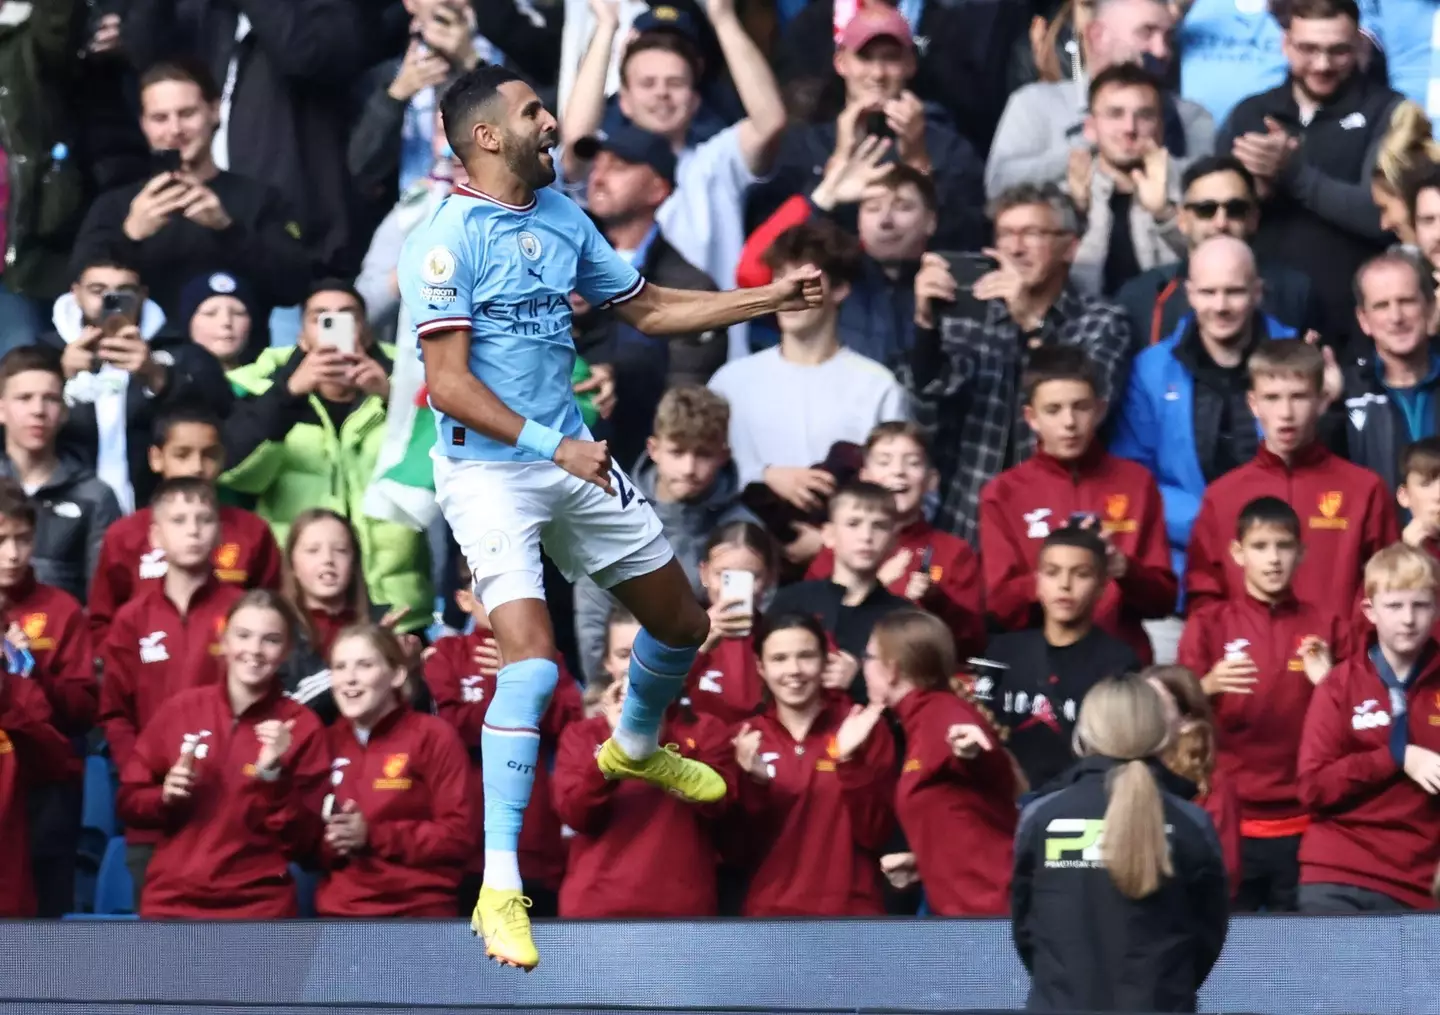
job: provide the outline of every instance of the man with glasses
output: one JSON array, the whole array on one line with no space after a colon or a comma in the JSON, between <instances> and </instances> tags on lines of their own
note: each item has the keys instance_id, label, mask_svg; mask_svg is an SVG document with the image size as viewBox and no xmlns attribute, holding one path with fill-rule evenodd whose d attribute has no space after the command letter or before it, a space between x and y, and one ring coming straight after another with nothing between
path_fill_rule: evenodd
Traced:
<instances>
[{"instance_id":1,"label":"man with glasses","mask_svg":"<svg viewBox=\"0 0 1440 1015\"><path fill-rule=\"evenodd\" d=\"M1357 56L1360 45L1359 13L1355 0L1294 0L1283 40L1290 76L1280 87L1247 98L1236 107L1217 144L1217 150L1232 152L1255 177L1264 214L1253 244L1259 259L1288 263L1310 274L1331 321L1349 320L1355 306L1350 283L1359 264L1384 250L1387 239L1369 189L1378 149L1400 95L1359 73Z\"/></svg>"},{"instance_id":2,"label":"man with glasses","mask_svg":"<svg viewBox=\"0 0 1440 1015\"><path fill-rule=\"evenodd\" d=\"M1077 291L1071 280L1071 268L1079 242L1080 217L1072 201L1053 184L1016 186L997 197L988 208L995 230L996 246L983 252L995 266L976 281L970 294L982 303L979 314L945 313L961 294L946 257L926 252L915 280L915 342L902 375L912 394L917 421L934 429L935 464L941 478L936 526L975 543L980 489L999 472L1032 456L1035 436L1023 419L1019 380L1034 349L1056 345L1081 346L1095 365L1102 400L1122 392L1130 342L1127 320L1118 307Z\"/></svg>"},{"instance_id":3,"label":"man with glasses","mask_svg":"<svg viewBox=\"0 0 1440 1015\"><path fill-rule=\"evenodd\" d=\"M1249 242L1260 223L1260 208L1254 177L1236 157L1226 154L1203 157L1186 170L1181 181L1182 198L1175 222L1187 245L1185 260L1158 266L1137 276L1118 290L1114 300L1126 311L1136 352L1173 334L1180 321L1192 312L1185 283L1189 259L1200 244L1213 236L1224 235ZM1329 338L1330 332L1309 275L1288 265L1271 261L1260 264L1259 271L1263 284L1262 311L1301 334L1312 329Z\"/></svg>"}]
</instances>

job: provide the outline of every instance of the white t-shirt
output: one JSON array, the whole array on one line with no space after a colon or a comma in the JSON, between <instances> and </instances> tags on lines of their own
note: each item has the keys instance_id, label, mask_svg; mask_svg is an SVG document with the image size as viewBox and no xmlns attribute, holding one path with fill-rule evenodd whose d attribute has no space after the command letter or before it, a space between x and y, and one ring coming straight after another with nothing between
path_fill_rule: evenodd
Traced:
<instances>
[{"instance_id":1,"label":"white t-shirt","mask_svg":"<svg viewBox=\"0 0 1440 1015\"><path fill-rule=\"evenodd\" d=\"M880 422L911 418L908 396L893 374L879 363L843 347L831 359L816 365L801 365L783 359L778 346L730 361L712 376L708 386L730 402L730 445L742 485L762 480L765 466L808 467L824 460L835 441L847 441L863 444L871 429Z\"/></svg>"},{"instance_id":2,"label":"white t-shirt","mask_svg":"<svg viewBox=\"0 0 1440 1015\"><path fill-rule=\"evenodd\" d=\"M744 158L737 123L696 147L686 148L678 157L675 190L657 212L657 221L665 238L689 263L707 273L722 290L734 288L736 267L745 242L743 200L747 189L758 180ZM731 359L743 356L748 351L745 326L729 328Z\"/></svg>"}]
</instances>

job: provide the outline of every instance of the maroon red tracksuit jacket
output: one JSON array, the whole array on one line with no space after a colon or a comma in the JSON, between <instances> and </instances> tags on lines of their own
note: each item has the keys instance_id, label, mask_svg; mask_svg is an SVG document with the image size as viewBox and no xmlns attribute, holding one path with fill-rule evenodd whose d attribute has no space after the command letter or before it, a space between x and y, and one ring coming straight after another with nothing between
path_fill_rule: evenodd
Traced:
<instances>
[{"instance_id":1,"label":"maroon red tracksuit jacket","mask_svg":"<svg viewBox=\"0 0 1440 1015\"><path fill-rule=\"evenodd\" d=\"M1144 664L1152 660L1151 644L1141 625L1142 620L1165 617L1174 613L1179 585L1172 567L1161 497L1153 477L1142 465L1108 454L1100 444L1094 444L1079 461L1064 463L1038 450L1032 458L999 474L984 487L980 501L979 524L987 610L1006 629L1019 630L1041 624L1036 592L1036 569L1043 540L1077 514L1094 515L1114 546L1130 559L1124 577L1108 582L1094 613L1097 626L1127 643Z\"/></svg>"},{"instance_id":2,"label":"maroon red tracksuit jacket","mask_svg":"<svg viewBox=\"0 0 1440 1015\"><path fill-rule=\"evenodd\" d=\"M565 918L700 917L716 915L718 852L712 833L713 823L733 807L737 774L729 730L714 717L672 707L661 730L661 743L674 743L682 754L708 764L724 777L731 792L719 803L696 807L637 780L606 781L595 763L596 753L612 731L602 715L570 725L561 738L552 784L556 812L572 831L569 862L559 895L559 914Z\"/></svg>"},{"instance_id":3,"label":"maroon red tracksuit jacket","mask_svg":"<svg viewBox=\"0 0 1440 1015\"><path fill-rule=\"evenodd\" d=\"M1338 665L1316 690L1307 715L1300 748L1298 771L1300 796L1313 818L1303 837L1300 854L1302 884L1339 884L1374 890L1420 910L1434 907L1430 890L1440 859L1440 798L1430 795L1404 773L1402 760L1396 753L1395 723L1404 722L1408 743L1440 753L1440 646L1431 640L1420 671L1405 685L1405 716L1398 716L1394 697L1365 651Z\"/></svg>"},{"instance_id":4,"label":"maroon red tracksuit jacket","mask_svg":"<svg viewBox=\"0 0 1440 1015\"><path fill-rule=\"evenodd\" d=\"M905 733L906 753L897 788L896 813L915 858L927 901L934 914L942 916L998 916L1009 912L1014 838L1018 816L1015 771L1010 755L1000 746L999 735L973 705L949 691L912 691L893 707ZM947 739L948 729L955 724L975 724L988 732L993 748L968 761L955 757Z\"/></svg>"},{"instance_id":5,"label":"maroon red tracksuit jacket","mask_svg":"<svg viewBox=\"0 0 1440 1015\"><path fill-rule=\"evenodd\" d=\"M468 753L455 730L445 720L401 706L384 717L361 744L351 723L342 717L325 732L329 748L334 813L340 813L346 802L353 801L367 824L367 842L360 852L341 857L324 844L321 855L327 873L315 896L319 915L350 917L454 917L460 881L480 842L480 822Z\"/></svg>"},{"instance_id":6,"label":"maroon red tracksuit jacket","mask_svg":"<svg viewBox=\"0 0 1440 1015\"><path fill-rule=\"evenodd\" d=\"M149 830L159 836L141 896L140 915L147 918L198 919L273 919L298 915L296 892L286 864L313 856L321 841L321 805L329 784L330 764L323 726L310 709L284 696L277 680L267 695L236 716L225 684L186 689L169 698L150 719L123 766L116 810L129 827ZM280 777L269 782L254 775L260 748L255 726L271 720L294 721L292 745L282 760ZM164 804L161 791L167 773L177 760L188 735L195 738L195 779L189 799Z\"/></svg>"},{"instance_id":7,"label":"maroon red tracksuit jacket","mask_svg":"<svg viewBox=\"0 0 1440 1015\"><path fill-rule=\"evenodd\" d=\"M1364 565L1375 552L1399 539L1392 491L1388 491L1375 473L1342 460L1316 443L1301 450L1288 465L1262 445L1254 460L1224 475L1208 486L1191 531L1185 575L1186 610L1192 613L1204 604L1244 594L1243 575L1229 553L1239 515L1247 503L1261 496L1274 496L1289 503L1300 516L1305 553L1292 583L1298 597L1337 617L1349 616L1362 580Z\"/></svg>"},{"instance_id":8,"label":"maroon red tracksuit jacket","mask_svg":"<svg viewBox=\"0 0 1440 1015\"><path fill-rule=\"evenodd\" d=\"M1202 607L1188 618L1178 651L1178 662L1201 678L1228 655L1247 654L1259 670L1250 694L1224 693L1212 697L1217 743L1217 771L1233 785L1241 804L1243 822L1278 822L1303 817L1308 811L1298 796L1296 766L1307 711L1315 688L1306 675L1298 649L1307 636L1317 636L1329 645L1337 665L1351 652L1349 626L1345 621L1291 597L1273 606L1254 599L1242 592L1240 596ZM1300 834L1303 823L1287 834Z\"/></svg>"},{"instance_id":9,"label":"maroon red tracksuit jacket","mask_svg":"<svg viewBox=\"0 0 1440 1015\"><path fill-rule=\"evenodd\" d=\"M739 638L722 638L711 651L697 655L690 670L685 691L695 711L715 716L727 725L733 725L756 714L764 697L764 683L760 675L752 635Z\"/></svg>"},{"instance_id":10,"label":"maroon red tracksuit jacket","mask_svg":"<svg viewBox=\"0 0 1440 1015\"><path fill-rule=\"evenodd\" d=\"M62 781L70 776L74 754L69 741L51 724L52 712L44 692L35 680L0 674L0 918L34 917L36 910L31 863L31 848L27 811L29 790L38 785Z\"/></svg>"},{"instance_id":11,"label":"maroon red tracksuit jacket","mask_svg":"<svg viewBox=\"0 0 1440 1015\"><path fill-rule=\"evenodd\" d=\"M0 611L0 626L7 630L12 623L19 626L26 636L35 665L32 676L44 691L53 712L53 724L66 735L81 735L92 729L98 714L100 687L95 670L95 652L81 604L63 590L36 582L32 571L15 587L5 591L6 604Z\"/></svg>"},{"instance_id":12,"label":"maroon red tracksuit jacket","mask_svg":"<svg viewBox=\"0 0 1440 1015\"><path fill-rule=\"evenodd\" d=\"M552 759L565 727L583 718L584 710L579 688L561 660L560 677L553 697L540 723L541 746L530 801L525 812L518 847L521 876L557 891L565 872L568 850L561 833L562 824L554 809L550 787ZM469 754L474 776L471 782L474 810L484 815L481 734L485 713L495 693L495 676L481 675L473 657L477 647L493 638L488 631L478 630L467 635L446 637L437 641L424 671L439 716L456 729ZM483 873L484 861L483 850L476 847L468 861L468 872Z\"/></svg>"},{"instance_id":13,"label":"maroon red tracksuit jacket","mask_svg":"<svg viewBox=\"0 0 1440 1015\"><path fill-rule=\"evenodd\" d=\"M828 698L825 709L798 743L780 722L773 706L748 722L761 735L760 754L772 776L764 783L743 772L739 774L740 819L744 824L736 837L743 843L750 877L743 908L744 916L866 916L884 914L879 860L894 828L895 759L893 739L884 721L879 722L862 748L849 761L838 761L834 736L853 705L848 697L838 693Z\"/></svg>"},{"instance_id":14,"label":"maroon red tracksuit jacket","mask_svg":"<svg viewBox=\"0 0 1440 1015\"><path fill-rule=\"evenodd\" d=\"M101 649L103 672L100 696L100 718L117 769L123 771L137 738L162 704L175 694L186 689L223 683L224 674L221 641L229 609L244 594L241 588L222 584L212 578L195 593L184 616L165 595L163 583L155 584L124 605L116 615ZM126 829L127 843L158 842L157 829Z\"/></svg>"},{"instance_id":15,"label":"maroon red tracksuit jacket","mask_svg":"<svg viewBox=\"0 0 1440 1015\"><path fill-rule=\"evenodd\" d=\"M149 506L116 521L106 531L86 604L95 641L102 642L118 610L140 592L160 583L168 567L164 551L153 546L150 537L154 511ZM220 539L212 557L216 580L246 588L278 589L283 557L268 524L256 514L237 507L221 506L219 513Z\"/></svg>"}]
</instances>

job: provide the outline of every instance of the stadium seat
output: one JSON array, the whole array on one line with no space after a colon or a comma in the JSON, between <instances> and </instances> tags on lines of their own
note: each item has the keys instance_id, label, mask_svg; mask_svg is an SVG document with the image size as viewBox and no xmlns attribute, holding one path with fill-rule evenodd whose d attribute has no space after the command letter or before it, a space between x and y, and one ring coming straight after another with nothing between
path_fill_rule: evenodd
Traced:
<instances>
[{"instance_id":1,"label":"stadium seat","mask_svg":"<svg viewBox=\"0 0 1440 1015\"><path fill-rule=\"evenodd\" d=\"M107 845L97 878L95 894L94 915L102 917L132 914L135 908L135 895L131 875L125 863L125 839L118 836L111 839Z\"/></svg>"},{"instance_id":2,"label":"stadium seat","mask_svg":"<svg viewBox=\"0 0 1440 1015\"><path fill-rule=\"evenodd\" d=\"M319 878L317 874L305 871L299 865L291 863L288 868L296 887L299 914L300 918L312 918L316 917L315 904L315 895Z\"/></svg>"},{"instance_id":3,"label":"stadium seat","mask_svg":"<svg viewBox=\"0 0 1440 1015\"><path fill-rule=\"evenodd\" d=\"M115 791L111 776L109 759L93 754L85 758L82 818L82 828L101 832L107 841L116 835L118 830L115 809Z\"/></svg>"}]
</instances>

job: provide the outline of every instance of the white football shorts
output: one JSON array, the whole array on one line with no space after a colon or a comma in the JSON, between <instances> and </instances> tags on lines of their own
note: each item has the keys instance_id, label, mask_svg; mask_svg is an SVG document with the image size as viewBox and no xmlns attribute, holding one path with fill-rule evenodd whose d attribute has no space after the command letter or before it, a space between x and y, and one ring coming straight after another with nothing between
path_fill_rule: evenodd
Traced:
<instances>
[{"instance_id":1,"label":"white football shorts","mask_svg":"<svg viewBox=\"0 0 1440 1015\"><path fill-rule=\"evenodd\" d=\"M517 599L544 599L541 546L571 582L588 575L603 589L659 569L674 556L655 511L618 466L611 469L615 497L550 462L500 462L453 459L436 454L433 467L437 501L473 574L473 591L487 611Z\"/></svg>"}]
</instances>

